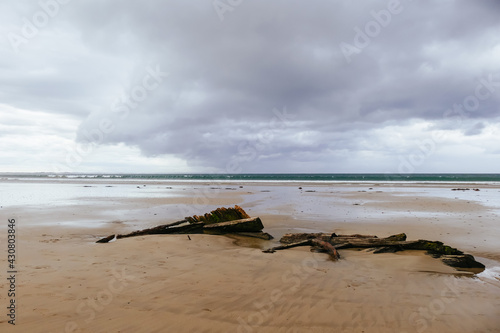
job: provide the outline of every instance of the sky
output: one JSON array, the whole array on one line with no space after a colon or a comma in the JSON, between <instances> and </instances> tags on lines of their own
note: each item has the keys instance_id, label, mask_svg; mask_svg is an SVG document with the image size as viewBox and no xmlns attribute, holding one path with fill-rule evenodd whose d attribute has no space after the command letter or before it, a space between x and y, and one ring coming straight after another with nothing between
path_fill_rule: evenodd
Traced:
<instances>
[{"instance_id":1,"label":"sky","mask_svg":"<svg viewBox=\"0 0 500 333\"><path fill-rule=\"evenodd\" d=\"M210 1L126 0L28 0L0 2L0 172L167 173L500 173L500 1L408 0L371 1L221 0Z\"/></svg>"}]
</instances>

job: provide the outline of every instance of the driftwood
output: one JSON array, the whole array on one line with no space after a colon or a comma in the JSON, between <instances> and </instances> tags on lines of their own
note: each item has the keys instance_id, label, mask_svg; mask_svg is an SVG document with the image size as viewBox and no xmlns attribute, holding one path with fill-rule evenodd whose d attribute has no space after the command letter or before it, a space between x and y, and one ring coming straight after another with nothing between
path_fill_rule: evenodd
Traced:
<instances>
[{"instance_id":1,"label":"driftwood","mask_svg":"<svg viewBox=\"0 0 500 333\"><path fill-rule=\"evenodd\" d=\"M328 254L332 260L338 260L340 257L336 249L331 243L317 239L312 239L311 242L313 246L313 248L318 249L324 252L328 253Z\"/></svg>"},{"instance_id":2,"label":"driftwood","mask_svg":"<svg viewBox=\"0 0 500 333\"><path fill-rule=\"evenodd\" d=\"M337 249L360 248L364 248L371 249L375 253L397 252L407 250L424 250L435 258L439 258L447 265L458 268L485 269L484 265L476 261L472 255L466 254L459 250L443 244L442 242L425 240L407 241L406 234L402 233L385 238L379 238L375 236L353 235L341 235L322 233L301 233L297 234L286 234L280 240L284 245L271 248L263 251L267 253L272 253L277 250L281 250L299 246L311 246L320 247L330 254L331 257L338 256Z\"/></svg>"},{"instance_id":3,"label":"driftwood","mask_svg":"<svg viewBox=\"0 0 500 333\"><path fill-rule=\"evenodd\" d=\"M250 237L254 237L268 240L274 238L270 235L262 232L264 227L260 218L250 218L242 208L236 206L233 208L218 208L210 213L199 216L188 217L183 220L151 228L136 231L126 234L111 235L97 241L97 243L107 243L115 238L117 239L138 236L160 234L198 234L202 233L211 234L226 234L230 233Z\"/></svg>"}]
</instances>

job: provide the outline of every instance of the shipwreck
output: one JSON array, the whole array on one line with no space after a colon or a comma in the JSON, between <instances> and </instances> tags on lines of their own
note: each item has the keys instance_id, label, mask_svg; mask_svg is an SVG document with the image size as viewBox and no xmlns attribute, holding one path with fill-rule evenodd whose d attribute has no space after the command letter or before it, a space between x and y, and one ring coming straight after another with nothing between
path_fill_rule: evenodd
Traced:
<instances>
[{"instance_id":1,"label":"shipwreck","mask_svg":"<svg viewBox=\"0 0 500 333\"><path fill-rule=\"evenodd\" d=\"M291 233L284 236L278 241L282 244L262 251L266 253L273 253L277 251L302 246L310 246L311 250L328 254L329 258L334 261L342 258L338 250L351 249L366 249L375 254L380 253L393 253L408 250L421 250L435 258L439 258L443 263L454 268L470 270L477 273L485 269L484 265L476 260L473 256L450 246L446 245L439 241L419 240L407 240L407 234L401 233L383 238L373 235L338 235L334 233ZM113 240L137 236L165 234L194 234L235 235L271 240L273 236L263 231L264 225L259 217L251 218L239 205L232 208L219 208L209 213L187 217L179 221L125 234L113 234L98 240L97 243L107 243Z\"/></svg>"}]
</instances>

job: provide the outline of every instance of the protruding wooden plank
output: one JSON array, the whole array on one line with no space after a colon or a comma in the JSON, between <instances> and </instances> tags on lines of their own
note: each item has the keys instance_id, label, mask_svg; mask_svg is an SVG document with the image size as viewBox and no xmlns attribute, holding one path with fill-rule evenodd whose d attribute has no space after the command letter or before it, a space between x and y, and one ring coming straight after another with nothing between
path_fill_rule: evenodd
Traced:
<instances>
[{"instance_id":1,"label":"protruding wooden plank","mask_svg":"<svg viewBox=\"0 0 500 333\"><path fill-rule=\"evenodd\" d=\"M260 232L264 227L260 218L256 217L257 218L249 218L231 221L225 222L208 224L204 225L203 230L206 233L227 233L250 232Z\"/></svg>"}]
</instances>

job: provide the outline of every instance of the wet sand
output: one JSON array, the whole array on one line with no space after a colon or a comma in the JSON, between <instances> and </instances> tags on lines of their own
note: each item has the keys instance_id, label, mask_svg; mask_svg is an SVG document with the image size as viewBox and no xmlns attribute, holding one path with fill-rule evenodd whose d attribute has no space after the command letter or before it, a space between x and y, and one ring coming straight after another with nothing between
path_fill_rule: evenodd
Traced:
<instances>
[{"instance_id":1,"label":"wet sand","mask_svg":"<svg viewBox=\"0 0 500 333\"><path fill-rule=\"evenodd\" d=\"M1 207L3 219L15 218L17 226L18 271L16 283L16 326L9 325L7 315L0 316L0 331L6 332L360 332L500 332L500 230L498 200L500 187L483 185L429 184L406 186L390 184L314 184L210 183L126 182L73 181L48 184L47 190L67 190L68 198L49 205L43 201ZM124 239L107 244L94 244L100 237L149 227L178 220L185 216L207 212L219 206L240 204L251 216L261 216L267 231L277 238L287 232L327 232L375 234L382 237L405 231L409 238L439 240L472 254L487 266L487 270L479 275L457 271L418 251L376 255L365 251L343 250L339 262L330 262L325 254L311 253L307 247L267 254L260 251L277 242L208 235L182 235L148 236ZM8 284L0 284L0 304L4 310L7 305ZM0 260L0 271L4 281L7 269L6 247ZM480 187L481 191L451 191L451 187ZM1 228L0 243L6 246L7 226ZM17 183L3 183L7 187Z\"/></svg>"}]
</instances>

